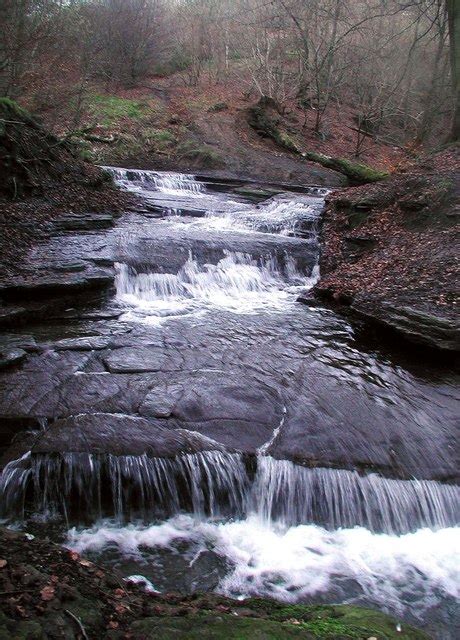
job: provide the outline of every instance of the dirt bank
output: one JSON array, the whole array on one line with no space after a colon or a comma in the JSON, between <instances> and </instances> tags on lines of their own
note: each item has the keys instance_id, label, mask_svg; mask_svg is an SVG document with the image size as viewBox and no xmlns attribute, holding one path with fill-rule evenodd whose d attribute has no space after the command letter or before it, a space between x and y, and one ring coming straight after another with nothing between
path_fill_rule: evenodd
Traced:
<instances>
[{"instance_id":1,"label":"dirt bank","mask_svg":"<svg viewBox=\"0 0 460 640\"><path fill-rule=\"evenodd\" d=\"M328 198L322 231L321 282L314 288L317 296L343 305L358 315L396 331L410 341L452 351L460 348L457 315L459 271L458 264L458 222L460 210L460 154L458 145L423 159L388 179L374 184L333 192Z\"/></svg>"},{"instance_id":2,"label":"dirt bank","mask_svg":"<svg viewBox=\"0 0 460 640\"><path fill-rule=\"evenodd\" d=\"M35 538L29 534L0 529L0 590L0 640L91 639L128 639L133 640L191 638L228 639L241 640L257 638L269 640L284 638L362 640L376 638L407 640L428 640L426 634L407 625L399 625L385 614L350 606L318 606L286 605L260 599L237 601L210 594L198 594L186 597L176 594L147 593L139 586L125 581L118 575L50 542Z\"/></svg>"},{"instance_id":3,"label":"dirt bank","mask_svg":"<svg viewBox=\"0 0 460 640\"><path fill-rule=\"evenodd\" d=\"M205 170L228 176L250 178L271 182L288 182L339 186L347 183L342 175L315 162L311 162L266 136L260 136L248 122L248 113L259 101L260 95L255 92L248 94L237 80L223 83L202 80L198 86L188 86L180 73L165 77L152 76L141 86L129 89L114 87L109 91L106 86L94 81L86 90L76 124L74 105L67 103L37 105L32 96L22 96L24 105L34 111L38 108L40 117L51 130L61 137L68 136L81 144L86 155L96 163L150 169L201 172ZM358 160L356 156L356 107L352 104L331 104L325 117L321 134L315 131L316 109L302 107L295 98L285 101L279 115L285 139L292 139L303 150L361 162L382 171L390 171L405 158L405 151L376 136L366 136Z\"/></svg>"},{"instance_id":4,"label":"dirt bank","mask_svg":"<svg viewBox=\"0 0 460 640\"><path fill-rule=\"evenodd\" d=\"M20 262L26 250L46 237L53 222L65 213L102 212L107 211L113 214L127 208L134 198L115 188L108 174L80 157L78 148L74 145L59 139L44 128L29 114L9 99L0 99L0 171L2 178L0 189L0 247L2 275L20 272Z\"/></svg>"}]
</instances>

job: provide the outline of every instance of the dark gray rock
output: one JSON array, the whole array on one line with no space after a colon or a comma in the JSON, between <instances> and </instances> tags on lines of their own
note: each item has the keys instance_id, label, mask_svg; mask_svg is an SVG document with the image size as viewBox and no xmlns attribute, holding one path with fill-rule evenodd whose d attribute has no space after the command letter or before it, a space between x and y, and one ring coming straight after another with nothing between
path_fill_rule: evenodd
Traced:
<instances>
[{"instance_id":1,"label":"dark gray rock","mask_svg":"<svg viewBox=\"0 0 460 640\"><path fill-rule=\"evenodd\" d=\"M224 450L223 446L204 438L200 438L198 434L189 434L186 430L179 431L162 427L156 422L133 416L96 413L73 416L54 422L36 442L32 449L32 453L91 453L121 455L140 455L147 454L152 457L172 457L182 453L193 453L206 450Z\"/></svg>"},{"instance_id":2,"label":"dark gray rock","mask_svg":"<svg viewBox=\"0 0 460 640\"><path fill-rule=\"evenodd\" d=\"M114 351L105 356L103 360L108 369L112 373L133 373L152 372L164 370L166 366L166 357L164 351L160 348L152 347L129 348L121 348Z\"/></svg>"},{"instance_id":3,"label":"dark gray rock","mask_svg":"<svg viewBox=\"0 0 460 640\"><path fill-rule=\"evenodd\" d=\"M250 234L243 232L222 233L218 231L189 228L186 234L171 235L171 229L161 222L155 224L154 233L147 228L144 233L129 239L119 250L116 261L126 263L138 269L155 272L177 273L192 254L200 264L216 264L226 256L228 251L245 253L256 259L265 259L270 256L275 256L283 269L288 252L300 270L304 270L309 273L315 264L318 250L316 243L311 243L300 238L284 237L281 244L276 236L268 234Z\"/></svg>"},{"instance_id":4,"label":"dark gray rock","mask_svg":"<svg viewBox=\"0 0 460 640\"><path fill-rule=\"evenodd\" d=\"M10 325L23 318L27 315L27 310L25 307L13 305L2 305L0 308L0 325Z\"/></svg>"},{"instance_id":5,"label":"dark gray rock","mask_svg":"<svg viewBox=\"0 0 460 640\"><path fill-rule=\"evenodd\" d=\"M21 362L26 358L27 354L23 349L17 348L9 348L4 350L0 350L0 369L1 369L17 364Z\"/></svg>"},{"instance_id":6,"label":"dark gray rock","mask_svg":"<svg viewBox=\"0 0 460 640\"><path fill-rule=\"evenodd\" d=\"M112 227L114 223L114 220L112 215L108 213L67 213L58 217L53 223L54 229L58 231L87 231L105 229Z\"/></svg>"},{"instance_id":7,"label":"dark gray rock","mask_svg":"<svg viewBox=\"0 0 460 640\"><path fill-rule=\"evenodd\" d=\"M383 301L363 295L355 298L351 306L352 311L365 318L375 321L396 331L412 342L423 344L431 347L448 351L460 351L460 326L457 319L452 316L438 315L430 311L406 305L401 301Z\"/></svg>"},{"instance_id":8,"label":"dark gray rock","mask_svg":"<svg viewBox=\"0 0 460 640\"><path fill-rule=\"evenodd\" d=\"M165 385L157 386L148 392L139 408L139 413L143 416L148 417L167 418L171 417L173 411L178 401L184 394L184 386L180 384Z\"/></svg>"},{"instance_id":9,"label":"dark gray rock","mask_svg":"<svg viewBox=\"0 0 460 640\"><path fill-rule=\"evenodd\" d=\"M85 337L71 338L60 340L56 342L43 345L43 348L52 349L58 351L70 350L81 351L101 350L107 348L111 343L111 338L107 336L89 336Z\"/></svg>"},{"instance_id":10,"label":"dark gray rock","mask_svg":"<svg viewBox=\"0 0 460 640\"><path fill-rule=\"evenodd\" d=\"M4 351L10 349L14 349L18 348L27 351L36 351L39 349L36 342L35 338L31 335L11 334L3 334L0 338L0 351Z\"/></svg>"}]
</instances>

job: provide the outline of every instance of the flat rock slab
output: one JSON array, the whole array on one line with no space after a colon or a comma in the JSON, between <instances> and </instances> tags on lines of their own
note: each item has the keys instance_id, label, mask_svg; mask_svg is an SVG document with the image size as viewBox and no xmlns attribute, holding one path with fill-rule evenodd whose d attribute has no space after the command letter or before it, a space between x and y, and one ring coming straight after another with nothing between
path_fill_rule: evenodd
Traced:
<instances>
[{"instance_id":1,"label":"flat rock slab","mask_svg":"<svg viewBox=\"0 0 460 640\"><path fill-rule=\"evenodd\" d=\"M139 456L146 454L152 457L173 457L180 454L209 450L226 450L223 446L206 438L200 438L199 434L193 434L184 430L177 430L164 428L156 422L133 416L98 413L74 416L57 421L36 441L31 453L79 453L110 454L118 456L135 455Z\"/></svg>"},{"instance_id":2,"label":"flat rock slab","mask_svg":"<svg viewBox=\"0 0 460 640\"><path fill-rule=\"evenodd\" d=\"M298 268L310 272L316 261L317 245L300 238L273 235L261 233L239 232L227 233L188 227L186 234L171 235L170 223L155 222L153 227L143 229L137 234L133 234L121 239L117 261L155 272L177 273L192 255L201 264L216 264L231 252L243 253L251 256L255 259L265 259L276 256L281 267L285 265L288 252L295 261Z\"/></svg>"},{"instance_id":3,"label":"flat rock slab","mask_svg":"<svg viewBox=\"0 0 460 640\"><path fill-rule=\"evenodd\" d=\"M135 347L131 348L121 348L114 351L103 358L104 364L111 373L135 373L154 372L167 369L167 357L162 349L154 347Z\"/></svg>"},{"instance_id":4,"label":"flat rock slab","mask_svg":"<svg viewBox=\"0 0 460 640\"><path fill-rule=\"evenodd\" d=\"M457 318L452 315L445 316L412 307L396 302L375 300L364 296L357 296L351 306L356 313L366 318L371 319L400 333L412 341L448 351L460 352L460 325Z\"/></svg>"},{"instance_id":5,"label":"flat rock slab","mask_svg":"<svg viewBox=\"0 0 460 640\"><path fill-rule=\"evenodd\" d=\"M88 337L68 338L52 343L47 343L41 346L46 349L52 349L58 351L88 351L105 349L111 344L112 340L109 336L89 336Z\"/></svg>"},{"instance_id":6,"label":"flat rock slab","mask_svg":"<svg viewBox=\"0 0 460 640\"><path fill-rule=\"evenodd\" d=\"M109 213L67 213L69 214L62 215L53 222L53 228L57 231L90 231L94 230L107 229L113 226L114 222L113 216Z\"/></svg>"}]
</instances>

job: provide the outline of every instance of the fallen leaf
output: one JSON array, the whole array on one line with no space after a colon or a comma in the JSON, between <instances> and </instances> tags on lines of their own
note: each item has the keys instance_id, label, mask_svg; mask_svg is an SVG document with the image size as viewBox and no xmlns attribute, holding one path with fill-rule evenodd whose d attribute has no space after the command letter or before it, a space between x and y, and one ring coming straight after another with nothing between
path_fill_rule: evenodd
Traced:
<instances>
[{"instance_id":1,"label":"fallen leaf","mask_svg":"<svg viewBox=\"0 0 460 640\"><path fill-rule=\"evenodd\" d=\"M44 601L49 601L53 599L55 594L55 590L53 586L49 585L47 585L40 591L41 599Z\"/></svg>"},{"instance_id":2,"label":"fallen leaf","mask_svg":"<svg viewBox=\"0 0 460 640\"><path fill-rule=\"evenodd\" d=\"M126 613L127 609L125 606L119 603L120 604L115 605L115 610L118 615L123 615Z\"/></svg>"},{"instance_id":3,"label":"fallen leaf","mask_svg":"<svg viewBox=\"0 0 460 640\"><path fill-rule=\"evenodd\" d=\"M3 569L8 563L6 559L1 558L0 561L0 569Z\"/></svg>"},{"instance_id":4,"label":"fallen leaf","mask_svg":"<svg viewBox=\"0 0 460 640\"><path fill-rule=\"evenodd\" d=\"M86 567L90 567L94 566L93 563L88 560L84 559L83 559L79 562L82 566Z\"/></svg>"}]
</instances>

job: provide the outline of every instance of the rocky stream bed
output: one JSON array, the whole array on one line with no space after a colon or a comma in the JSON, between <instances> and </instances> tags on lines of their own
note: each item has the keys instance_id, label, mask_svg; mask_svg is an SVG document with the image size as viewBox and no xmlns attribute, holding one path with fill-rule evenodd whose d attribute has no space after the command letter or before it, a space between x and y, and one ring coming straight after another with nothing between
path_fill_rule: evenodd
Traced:
<instances>
[{"instance_id":1,"label":"rocky stream bed","mask_svg":"<svg viewBox=\"0 0 460 640\"><path fill-rule=\"evenodd\" d=\"M199 617L199 634L218 638L232 615L232 637L321 637L319 627L307 628L312 615L326 616L324 637L391 638L396 625L415 624L437 638L453 640L458 620L455 557L458 540L458 381L450 363L431 363L363 338L353 325L330 309L309 302L307 293L319 278L319 222L327 189L319 187L258 186L179 174L109 169L119 185L139 198L124 215L69 213L55 219L47 240L30 248L19 276L2 278L0 401L3 446L2 515L8 523L53 540L124 577L134 576L162 594L180 590L182 597L151 596L143 623L130 611L127 624L101 610L93 626L82 610L63 613L64 627L82 635L74 616L94 630L109 626L108 637L195 637L190 630ZM324 605L342 603L378 608L398 618L378 636L377 617L351 629L327 627L356 610ZM36 584L61 584L47 568ZM212 616L204 591L234 598L238 604L212 596ZM270 598L284 605L252 604L250 597ZM423 638L423 633L409 630L396 637ZM22 601L6 617L17 620ZM45 619L54 597L42 603ZM302 605L322 604L323 608L303 609ZM20 536L10 544L25 544ZM147 600L136 592L136 602Z\"/></svg>"}]
</instances>

